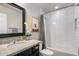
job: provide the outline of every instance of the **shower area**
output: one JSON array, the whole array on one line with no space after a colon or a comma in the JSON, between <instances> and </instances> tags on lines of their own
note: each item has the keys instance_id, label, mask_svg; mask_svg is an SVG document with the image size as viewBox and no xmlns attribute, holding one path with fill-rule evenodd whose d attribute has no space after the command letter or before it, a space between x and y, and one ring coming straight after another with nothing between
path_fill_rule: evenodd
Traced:
<instances>
[{"instance_id":1,"label":"shower area","mask_svg":"<svg viewBox=\"0 0 79 59\"><path fill-rule=\"evenodd\" d=\"M68 53L74 55L79 55L79 4L72 4L72 5L65 7L54 10L43 15L44 26L45 36L45 40L46 48L59 51L66 53Z\"/></svg>"}]
</instances>

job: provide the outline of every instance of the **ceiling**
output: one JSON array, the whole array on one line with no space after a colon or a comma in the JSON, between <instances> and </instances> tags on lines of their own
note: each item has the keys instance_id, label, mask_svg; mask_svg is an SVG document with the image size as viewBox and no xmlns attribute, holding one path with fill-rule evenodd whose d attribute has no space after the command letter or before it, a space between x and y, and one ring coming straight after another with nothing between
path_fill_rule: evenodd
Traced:
<instances>
[{"instance_id":1,"label":"ceiling","mask_svg":"<svg viewBox=\"0 0 79 59\"><path fill-rule=\"evenodd\" d=\"M35 16L40 16L42 14L55 10L55 6L59 6L57 7L61 8L72 5L74 3L19 3L19 5L27 9L25 10L30 13L28 14L33 14Z\"/></svg>"},{"instance_id":2,"label":"ceiling","mask_svg":"<svg viewBox=\"0 0 79 59\"><path fill-rule=\"evenodd\" d=\"M55 10L55 6L59 6L59 8L60 8L72 5L72 3L26 3L25 6L29 9L36 11L44 10L42 11L47 12Z\"/></svg>"}]
</instances>

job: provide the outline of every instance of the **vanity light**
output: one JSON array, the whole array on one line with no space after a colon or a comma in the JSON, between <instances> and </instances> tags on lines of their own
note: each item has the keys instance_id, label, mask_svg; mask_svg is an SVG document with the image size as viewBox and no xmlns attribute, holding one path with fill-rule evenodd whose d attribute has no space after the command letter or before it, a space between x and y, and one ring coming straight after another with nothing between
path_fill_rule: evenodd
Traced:
<instances>
[{"instance_id":1,"label":"vanity light","mask_svg":"<svg viewBox=\"0 0 79 59\"><path fill-rule=\"evenodd\" d=\"M60 7L56 6L55 5L55 9L58 9Z\"/></svg>"}]
</instances>

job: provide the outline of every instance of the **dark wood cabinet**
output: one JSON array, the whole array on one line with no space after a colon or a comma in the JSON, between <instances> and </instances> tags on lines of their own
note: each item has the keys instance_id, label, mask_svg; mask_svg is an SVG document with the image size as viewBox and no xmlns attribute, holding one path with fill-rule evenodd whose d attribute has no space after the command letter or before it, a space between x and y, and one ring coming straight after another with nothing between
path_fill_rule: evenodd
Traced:
<instances>
[{"instance_id":1,"label":"dark wood cabinet","mask_svg":"<svg viewBox=\"0 0 79 59\"><path fill-rule=\"evenodd\" d=\"M36 45L22 52L15 55L16 56L39 56L39 44Z\"/></svg>"}]
</instances>

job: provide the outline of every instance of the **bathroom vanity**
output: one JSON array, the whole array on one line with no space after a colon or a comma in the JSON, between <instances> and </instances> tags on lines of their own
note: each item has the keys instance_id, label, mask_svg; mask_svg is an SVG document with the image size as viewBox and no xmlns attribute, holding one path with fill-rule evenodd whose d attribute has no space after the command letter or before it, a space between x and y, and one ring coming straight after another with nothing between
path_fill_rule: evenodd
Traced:
<instances>
[{"instance_id":1,"label":"bathroom vanity","mask_svg":"<svg viewBox=\"0 0 79 59\"><path fill-rule=\"evenodd\" d=\"M21 41L14 44L4 44L0 45L0 56L39 56L39 45L40 41L36 40L30 40L26 41Z\"/></svg>"},{"instance_id":2,"label":"bathroom vanity","mask_svg":"<svg viewBox=\"0 0 79 59\"><path fill-rule=\"evenodd\" d=\"M16 56L39 56L39 44L34 45L36 46L30 47L30 48L23 51L15 55Z\"/></svg>"}]
</instances>

